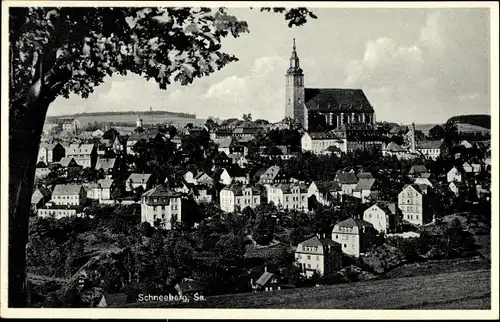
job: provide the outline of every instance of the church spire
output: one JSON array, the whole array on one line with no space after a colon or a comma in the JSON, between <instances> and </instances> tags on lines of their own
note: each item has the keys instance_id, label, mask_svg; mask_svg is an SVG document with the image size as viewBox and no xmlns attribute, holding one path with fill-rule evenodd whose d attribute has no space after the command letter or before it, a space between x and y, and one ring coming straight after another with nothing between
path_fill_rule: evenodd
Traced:
<instances>
[{"instance_id":1,"label":"church spire","mask_svg":"<svg viewBox=\"0 0 500 322\"><path fill-rule=\"evenodd\" d=\"M299 59L296 51L296 47L295 38L293 38L293 47L292 54L290 60L290 70L294 70L297 71L300 69L299 64Z\"/></svg>"}]
</instances>

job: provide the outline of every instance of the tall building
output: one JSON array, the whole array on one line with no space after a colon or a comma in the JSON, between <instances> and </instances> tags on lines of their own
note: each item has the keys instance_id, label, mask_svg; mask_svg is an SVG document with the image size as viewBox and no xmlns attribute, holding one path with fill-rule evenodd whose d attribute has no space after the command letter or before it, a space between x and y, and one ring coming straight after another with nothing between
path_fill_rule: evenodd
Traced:
<instances>
[{"instance_id":1,"label":"tall building","mask_svg":"<svg viewBox=\"0 0 500 322\"><path fill-rule=\"evenodd\" d=\"M305 88L304 83L304 74L302 68L300 68L299 59L294 38L292 54L290 60L290 65L286 74L286 93L285 116L292 119L303 128L307 131L312 131L321 132L337 128L342 125L358 124L361 125L371 125L375 123L375 114L374 109L361 89L318 88Z\"/></svg>"},{"instance_id":2,"label":"tall building","mask_svg":"<svg viewBox=\"0 0 500 322\"><path fill-rule=\"evenodd\" d=\"M305 118L304 101L305 95L303 70L300 68L299 59L296 51L295 38L293 40L293 49L289 67L286 74L286 100L285 117L292 119L299 123L304 127L306 122Z\"/></svg>"}]
</instances>

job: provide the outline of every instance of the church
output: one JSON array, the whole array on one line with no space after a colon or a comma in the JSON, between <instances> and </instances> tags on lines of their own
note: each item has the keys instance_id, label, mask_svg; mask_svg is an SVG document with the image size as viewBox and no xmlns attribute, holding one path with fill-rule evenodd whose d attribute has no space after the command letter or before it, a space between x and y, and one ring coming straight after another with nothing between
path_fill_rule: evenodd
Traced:
<instances>
[{"instance_id":1,"label":"church","mask_svg":"<svg viewBox=\"0 0 500 322\"><path fill-rule=\"evenodd\" d=\"M293 43L293 50L290 60L290 64L286 74L286 93L285 118L293 120L296 124L301 126L304 130L314 132L323 132L336 129L340 127L352 126L364 128L369 128L375 124L375 114L374 109L361 89L314 88L304 88L304 74L299 62L294 38Z\"/></svg>"}]
</instances>

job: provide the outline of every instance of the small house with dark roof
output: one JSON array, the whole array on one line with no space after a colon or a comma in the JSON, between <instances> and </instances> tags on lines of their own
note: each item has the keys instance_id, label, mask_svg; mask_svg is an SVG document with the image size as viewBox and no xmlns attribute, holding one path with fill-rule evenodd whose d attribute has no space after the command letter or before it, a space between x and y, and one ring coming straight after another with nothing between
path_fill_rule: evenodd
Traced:
<instances>
[{"instance_id":1,"label":"small house with dark roof","mask_svg":"<svg viewBox=\"0 0 500 322\"><path fill-rule=\"evenodd\" d=\"M412 165L411 169L410 167L409 175L414 178L417 177L418 177L425 173L428 173L428 171L425 165Z\"/></svg>"},{"instance_id":2,"label":"small house with dark roof","mask_svg":"<svg viewBox=\"0 0 500 322\"><path fill-rule=\"evenodd\" d=\"M281 286L279 282L279 274L276 273L278 272L271 272L267 270L267 266L265 266L264 271L254 283L252 278L250 282L253 290L256 291L267 291L280 290Z\"/></svg>"},{"instance_id":3,"label":"small house with dark roof","mask_svg":"<svg viewBox=\"0 0 500 322\"><path fill-rule=\"evenodd\" d=\"M127 304L127 295L124 293L114 293L112 294L106 294L102 295L101 299L98 304L97 307L119 307L124 305Z\"/></svg>"},{"instance_id":4,"label":"small house with dark roof","mask_svg":"<svg viewBox=\"0 0 500 322\"><path fill-rule=\"evenodd\" d=\"M349 218L336 224L333 229L332 234L332 240L340 244L344 253L351 256L358 257L373 247L375 239L377 233L374 227L371 223L361 219Z\"/></svg>"},{"instance_id":5,"label":"small house with dark roof","mask_svg":"<svg viewBox=\"0 0 500 322\"><path fill-rule=\"evenodd\" d=\"M465 180L465 172L462 167L453 166L447 173L447 181L450 182L456 181L459 182Z\"/></svg>"},{"instance_id":6,"label":"small house with dark roof","mask_svg":"<svg viewBox=\"0 0 500 322\"><path fill-rule=\"evenodd\" d=\"M298 244L295 253L295 261L302 271L302 274L310 278L315 272L320 275L323 275L331 273L341 269L342 265L342 251L340 243L338 243L328 238L323 238L325 237L316 235L303 241Z\"/></svg>"},{"instance_id":7,"label":"small house with dark roof","mask_svg":"<svg viewBox=\"0 0 500 322\"><path fill-rule=\"evenodd\" d=\"M315 197L316 201L323 205L329 205L336 202L340 202L342 199L342 189L339 183L334 181L314 181L309 185L308 192L309 197Z\"/></svg>"},{"instance_id":8,"label":"small house with dark roof","mask_svg":"<svg viewBox=\"0 0 500 322\"><path fill-rule=\"evenodd\" d=\"M358 179L356 175L353 171L346 172L341 170L339 170L336 174L334 180L335 182L339 183L342 189L342 193L348 195L352 195L358 183Z\"/></svg>"},{"instance_id":9,"label":"small house with dark roof","mask_svg":"<svg viewBox=\"0 0 500 322\"><path fill-rule=\"evenodd\" d=\"M264 173L261 174L259 180L259 184L265 185L269 185L278 183L282 183L289 182L289 178L287 178L283 171L279 166L273 165L266 169Z\"/></svg>"},{"instance_id":10,"label":"small house with dark roof","mask_svg":"<svg viewBox=\"0 0 500 322\"><path fill-rule=\"evenodd\" d=\"M108 176L114 177L116 175L118 168L117 158L107 158L99 157L97 160L96 166L96 170L103 170L105 175Z\"/></svg>"},{"instance_id":11,"label":"small house with dark roof","mask_svg":"<svg viewBox=\"0 0 500 322\"><path fill-rule=\"evenodd\" d=\"M359 180L355 187L353 191L353 196L360 199L362 204L363 203L367 203L370 199L372 195L376 192L376 180L374 179L359 179Z\"/></svg>"},{"instance_id":12,"label":"small house with dark roof","mask_svg":"<svg viewBox=\"0 0 500 322\"><path fill-rule=\"evenodd\" d=\"M31 200L31 206L33 211L36 211L38 207L43 207L45 203L49 202L51 198L51 190L43 186L38 186L35 190L32 195Z\"/></svg>"},{"instance_id":13,"label":"small house with dark roof","mask_svg":"<svg viewBox=\"0 0 500 322\"><path fill-rule=\"evenodd\" d=\"M214 168L222 168L230 166L232 163L232 159L224 152L220 152L214 157L213 162Z\"/></svg>"}]
</instances>

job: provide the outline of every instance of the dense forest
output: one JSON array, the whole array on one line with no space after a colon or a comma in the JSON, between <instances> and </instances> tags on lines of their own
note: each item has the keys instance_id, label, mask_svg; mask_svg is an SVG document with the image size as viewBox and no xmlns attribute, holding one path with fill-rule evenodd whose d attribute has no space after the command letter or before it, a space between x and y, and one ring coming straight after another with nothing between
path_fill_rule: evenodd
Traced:
<instances>
[{"instance_id":1,"label":"dense forest","mask_svg":"<svg viewBox=\"0 0 500 322\"><path fill-rule=\"evenodd\" d=\"M469 115L459 115L451 117L446 123L465 123L469 124L483 127L489 129L491 128L491 115L483 114L471 114Z\"/></svg>"}]
</instances>

